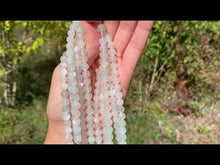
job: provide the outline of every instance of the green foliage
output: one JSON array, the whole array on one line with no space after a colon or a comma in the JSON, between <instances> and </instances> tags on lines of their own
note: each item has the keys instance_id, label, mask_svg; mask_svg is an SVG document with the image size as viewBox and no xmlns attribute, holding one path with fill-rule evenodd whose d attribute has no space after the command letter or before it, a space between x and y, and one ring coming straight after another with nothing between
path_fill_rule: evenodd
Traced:
<instances>
[{"instance_id":1,"label":"green foliage","mask_svg":"<svg viewBox=\"0 0 220 165\"><path fill-rule=\"evenodd\" d=\"M207 128L208 127L203 126L199 126L198 129L199 132L203 134L208 135L209 131Z\"/></svg>"},{"instance_id":2,"label":"green foliage","mask_svg":"<svg viewBox=\"0 0 220 165\"><path fill-rule=\"evenodd\" d=\"M45 114L46 108L46 99L39 98L34 101L34 102L32 106L25 107L19 106L13 109L9 109L6 107L1 106L0 109L0 143L11 144L41 144L44 142L47 129L47 125L46 112Z\"/></svg>"}]
</instances>

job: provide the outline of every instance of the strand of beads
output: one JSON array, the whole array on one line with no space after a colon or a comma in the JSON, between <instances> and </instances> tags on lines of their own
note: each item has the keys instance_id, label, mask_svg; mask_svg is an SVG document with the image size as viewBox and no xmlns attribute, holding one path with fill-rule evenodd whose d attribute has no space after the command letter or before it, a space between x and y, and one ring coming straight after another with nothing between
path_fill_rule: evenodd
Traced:
<instances>
[{"instance_id":1,"label":"strand of beads","mask_svg":"<svg viewBox=\"0 0 220 165\"><path fill-rule=\"evenodd\" d=\"M74 49L77 42L76 39L76 34L75 29L79 22L73 22L68 33L67 42L66 48L67 48L66 54L67 56L67 61L68 81L69 103L70 101L69 107L70 105L71 118L70 118L72 126L72 130L73 134L72 140L77 144L81 143L81 132L80 113L80 105L79 101L80 101L78 85L76 78L76 68L74 63L75 59L74 54Z\"/></svg>"},{"instance_id":2,"label":"strand of beads","mask_svg":"<svg viewBox=\"0 0 220 165\"><path fill-rule=\"evenodd\" d=\"M95 141L94 133L93 128L93 113L92 100L91 85L90 72L87 70L89 69L88 62L88 58L86 54L85 48L84 35L82 27L82 25L80 25L78 31L79 31L78 36L79 41L78 42L78 46L77 51L79 48L79 54L78 59L80 59L81 63L78 63L81 65L77 66L80 68L80 78L81 84L80 84L82 88L81 92L83 96L82 101L81 103L83 104L82 107L81 111L82 115L81 122L82 120L82 131L84 132L83 141L84 144L89 143L89 144L93 144Z\"/></svg>"},{"instance_id":3,"label":"strand of beads","mask_svg":"<svg viewBox=\"0 0 220 165\"><path fill-rule=\"evenodd\" d=\"M100 73L97 78L97 81L100 81L101 87L100 86L101 93L99 97L100 97L100 108L102 117L103 127L102 131L103 135L103 143L106 144L113 144L113 136L112 131L113 133L112 122L111 103L109 98L110 96L110 90L109 92L110 86L110 77L109 75L111 74L110 70L110 66L108 60L107 44L107 39L106 28L104 24L99 24L98 27L97 27L101 34L101 37L99 41L100 43L100 68L99 66Z\"/></svg>"},{"instance_id":4,"label":"strand of beads","mask_svg":"<svg viewBox=\"0 0 220 165\"><path fill-rule=\"evenodd\" d=\"M67 144L71 144L73 143L72 138L72 134L71 121L69 120L71 115L70 115L69 98L68 99L69 95L67 88L68 89L67 71L67 56L65 51L61 57L61 87L62 105L62 110L64 122L65 128L66 138L66 142Z\"/></svg>"},{"instance_id":5,"label":"strand of beads","mask_svg":"<svg viewBox=\"0 0 220 165\"><path fill-rule=\"evenodd\" d=\"M126 126L124 110L123 104L124 102L122 96L123 98L123 95L121 91L121 89L119 77L117 61L116 56L116 52L114 48L114 44L112 41L110 36L108 35L106 36L107 40L108 52L110 65L111 67L111 76L110 81L111 79L110 94L112 108L114 127L115 131L116 139L119 144L126 144Z\"/></svg>"},{"instance_id":6,"label":"strand of beads","mask_svg":"<svg viewBox=\"0 0 220 165\"><path fill-rule=\"evenodd\" d=\"M98 29L101 33L100 46L100 66L97 72L97 79L95 85L94 98L92 98L90 74L88 70L89 67L87 62L88 58L86 55L84 37L83 29L81 24L79 21L73 22L68 33L67 44L66 46L67 50L61 58L61 80L63 111L63 115L65 126L67 143L85 144L89 143L90 144L113 144L113 121L117 143L124 144L126 143L125 115L124 111L122 95L120 84L115 51L113 42L106 31L106 27L102 24L98 25Z\"/></svg>"}]
</instances>

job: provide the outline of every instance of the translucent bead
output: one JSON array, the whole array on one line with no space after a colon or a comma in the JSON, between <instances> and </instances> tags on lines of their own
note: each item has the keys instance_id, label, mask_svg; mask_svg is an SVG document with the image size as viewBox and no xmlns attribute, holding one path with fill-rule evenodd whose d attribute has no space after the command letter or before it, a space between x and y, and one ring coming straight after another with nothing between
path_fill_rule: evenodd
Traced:
<instances>
[{"instance_id":1,"label":"translucent bead","mask_svg":"<svg viewBox=\"0 0 220 165\"><path fill-rule=\"evenodd\" d=\"M124 102L122 99L118 99L117 102L118 105L121 106L125 103Z\"/></svg>"},{"instance_id":2,"label":"translucent bead","mask_svg":"<svg viewBox=\"0 0 220 165\"><path fill-rule=\"evenodd\" d=\"M71 80L75 80L76 74L75 72L71 72L73 73L69 74L69 79Z\"/></svg>"},{"instance_id":3,"label":"translucent bead","mask_svg":"<svg viewBox=\"0 0 220 165\"><path fill-rule=\"evenodd\" d=\"M105 140L106 139L111 141L113 139L113 135L111 134L106 134L105 136Z\"/></svg>"},{"instance_id":4,"label":"translucent bead","mask_svg":"<svg viewBox=\"0 0 220 165\"><path fill-rule=\"evenodd\" d=\"M70 116L68 112L63 112L63 119L66 121L70 119Z\"/></svg>"},{"instance_id":5,"label":"translucent bead","mask_svg":"<svg viewBox=\"0 0 220 165\"><path fill-rule=\"evenodd\" d=\"M74 139L75 143L80 144L82 140L82 139L80 135L76 135L75 137L74 135Z\"/></svg>"},{"instance_id":6,"label":"translucent bead","mask_svg":"<svg viewBox=\"0 0 220 165\"><path fill-rule=\"evenodd\" d=\"M91 100L92 99L88 100L85 102L85 106L87 107L91 107L92 103L93 104Z\"/></svg>"},{"instance_id":7,"label":"translucent bead","mask_svg":"<svg viewBox=\"0 0 220 165\"><path fill-rule=\"evenodd\" d=\"M80 48L77 44L74 48L74 52L77 53L79 53L80 49Z\"/></svg>"},{"instance_id":8,"label":"translucent bead","mask_svg":"<svg viewBox=\"0 0 220 165\"><path fill-rule=\"evenodd\" d=\"M62 110L64 112L69 112L69 106L67 105L63 105Z\"/></svg>"},{"instance_id":9,"label":"translucent bead","mask_svg":"<svg viewBox=\"0 0 220 165\"><path fill-rule=\"evenodd\" d=\"M97 137L96 138L96 143L99 144L102 142L102 138L103 137L99 136Z\"/></svg>"},{"instance_id":10,"label":"translucent bead","mask_svg":"<svg viewBox=\"0 0 220 165\"><path fill-rule=\"evenodd\" d=\"M116 136L116 140L120 143L125 142L126 138L126 136Z\"/></svg>"},{"instance_id":11,"label":"translucent bead","mask_svg":"<svg viewBox=\"0 0 220 165\"><path fill-rule=\"evenodd\" d=\"M92 136L93 134L94 136L94 132L93 129L89 129L88 131L88 135Z\"/></svg>"},{"instance_id":12,"label":"translucent bead","mask_svg":"<svg viewBox=\"0 0 220 165\"><path fill-rule=\"evenodd\" d=\"M90 85L91 82L90 79L84 79L83 82L86 86Z\"/></svg>"},{"instance_id":13,"label":"translucent bead","mask_svg":"<svg viewBox=\"0 0 220 165\"><path fill-rule=\"evenodd\" d=\"M62 83L61 86L62 89L65 90L68 88L68 84L66 83Z\"/></svg>"},{"instance_id":14,"label":"translucent bead","mask_svg":"<svg viewBox=\"0 0 220 165\"><path fill-rule=\"evenodd\" d=\"M71 86L68 88L71 93L72 91L72 94L74 94L78 93L79 89L77 88L75 87L77 86Z\"/></svg>"},{"instance_id":15,"label":"translucent bead","mask_svg":"<svg viewBox=\"0 0 220 165\"><path fill-rule=\"evenodd\" d=\"M68 121L64 121L65 128L66 127L71 127L71 123Z\"/></svg>"},{"instance_id":16,"label":"translucent bead","mask_svg":"<svg viewBox=\"0 0 220 165\"><path fill-rule=\"evenodd\" d=\"M108 66L108 62L106 61L101 61L101 63L100 63L102 67L106 68Z\"/></svg>"},{"instance_id":17,"label":"translucent bead","mask_svg":"<svg viewBox=\"0 0 220 165\"><path fill-rule=\"evenodd\" d=\"M101 45L99 49L100 52L105 52L105 46L103 45Z\"/></svg>"},{"instance_id":18,"label":"translucent bead","mask_svg":"<svg viewBox=\"0 0 220 165\"><path fill-rule=\"evenodd\" d=\"M83 67L86 71L89 67L87 63L84 63L83 66Z\"/></svg>"},{"instance_id":19,"label":"translucent bead","mask_svg":"<svg viewBox=\"0 0 220 165\"><path fill-rule=\"evenodd\" d=\"M119 119L120 118L124 120L125 118L125 114L122 112L118 112Z\"/></svg>"},{"instance_id":20,"label":"translucent bead","mask_svg":"<svg viewBox=\"0 0 220 165\"><path fill-rule=\"evenodd\" d=\"M68 44L69 43L72 43L74 40L73 36L68 36L66 40Z\"/></svg>"},{"instance_id":21,"label":"translucent bead","mask_svg":"<svg viewBox=\"0 0 220 165\"><path fill-rule=\"evenodd\" d=\"M120 110L118 111L124 112L125 110L126 109L122 106L121 106L117 108Z\"/></svg>"},{"instance_id":22,"label":"translucent bead","mask_svg":"<svg viewBox=\"0 0 220 165\"><path fill-rule=\"evenodd\" d=\"M85 99L87 100L91 100L92 99L92 95L93 94L89 93L85 95Z\"/></svg>"},{"instance_id":23,"label":"translucent bead","mask_svg":"<svg viewBox=\"0 0 220 165\"><path fill-rule=\"evenodd\" d=\"M79 109L81 106L79 102L77 101L75 101L71 103L71 107L74 109Z\"/></svg>"},{"instance_id":24,"label":"translucent bead","mask_svg":"<svg viewBox=\"0 0 220 165\"><path fill-rule=\"evenodd\" d=\"M119 75L118 71L113 70L112 73L113 75L118 76L119 76Z\"/></svg>"},{"instance_id":25,"label":"translucent bead","mask_svg":"<svg viewBox=\"0 0 220 165\"><path fill-rule=\"evenodd\" d=\"M104 129L103 130L103 134L111 134L113 132L113 128L112 127L108 127Z\"/></svg>"},{"instance_id":26,"label":"translucent bead","mask_svg":"<svg viewBox=\"0 0 220 165\"><path fill-rule=\"evenodd\" d=\"M72 122L73 126L80 125L80 119L78 118L76 119L72 119Z\"/></svg>"},{"instance_id":27,"label":"translucent bead","mask_svg":"<svg viewBox=\"0 0 220 165\"><path fill-rule=\"evenodd\" d=\"M75 109L73 109L72 112L73 116L77 118L78 116L79 118L81 114L79 113L81 112Z\"/></svg>"},{"instance_id":28,"label":"translucent bead","mask_svg":"<svg viewBox=\"0 0 220 165\"><path fill-rule=\"evenodd\" d=\"M60 73L61 71L61 75L65 76L67 74L67 70L65 68L61 68Z\"/></svg>"},{"instance_id":29,"label":"translucent bead","mask_svg":"<svg viewBox=\"0 0 220 165\"><path fill-rule=\"evenodd\" d=\"M93 136L89 136L88 140L89 144L94 144L95 142L95 137Z\"/></svg>"},{"instance_id":30,"label":"translucent bead","mask_svg":"<svg viewBox=\"0 0 220 165\"><path fill-rule=\"evenodd\" d=\"M120 92L119 91L116 95L116 98L120 100L122 100L122 98L123 94Z\"/></svg>"},{"instance_id":31,"label":"translucent bead","mask_svg":"<svg viewBox=\"0 0 220 165\"><path fill-rule=\"evenodd\" d=\"M108 52L110 56L115 56L116 52L115 49L109 49Z\"/></svg>"},{"instance_id":32,"label":"translucent bead","mask_svg":"<svg viewBox=\"0 0 220 165\"><path fill-rule=\"evenodd\" d=\"M113 124L112 120L106 120L108 121L103 121L103 126L106 127L111 126Z\"/></svg>"},{"instance_id":33,"label":"translucent bead","mask_svg":"<svg viewBox=\"0 0 220 165\"><path fill-rule=\"evenodd\" d=\"M69 100L65 98L62 98L62 102L63 106L68 106L69 102Z\"/></svg>"},{"instance_id":34,"label":"translucent bead","mask_svg":"<svg viewBox=\"0 0 220 165\"><path fill-rule=\"evenodd\" d=\"M66 51L67 56L72 56L73 54L73 50L69 49Z\"/></svg>"},{"instance_id":35,"label":"translucent bead","mask_svg":"<svg viewBox=\"0 0 220 165\"><path fill-rule=\"evenodd\" d=\"M69 30L68 33L68 35L74 37L75 35L75 31Z\"/></svg>"},{"instance_id":36,"label":"translucent bead","mask_svg":"<svg viewBox=\"0 0 220 165\"><path fill-rule=\"evenodd\" d=\"M98 123L99 122L99 118L97 117L94 118L94 123Z\"/></svg>"},{"instance_id":37,"label":"translucent bead","mask_svg":"<svg viewBox=\"0 0 220 165\"><path fill-rule=\"evenodd\" d=\"M110 41L112 42L108 42L107 44L108 48L113 49L115 45L114 42Z\"/></svg>"},{"instance_id":38,"label":"translucent bead","mask_svg":"<svg viewBox=\"0 0 220 165\"><path fill-rule=\"evenodd\" d=\"M73 131L72 130L71 127L66 127L65 130L66 133L69 134Z\"/></svg>"},{"instance_id":39,"label":"translucent bead","mask_svg":"<svg viewBox=\"0 0 220 165\"><path fill-rule=\"evenodd\" d=\"M68 92L66 91L61 91L61 96L64 97L68 97ZM64 99L64 98L63 97L63 99Z\"/></svg>"},{"instance_id":40,"label":"translucent bead","mask_svg":"<svg viewBox=\"0 0 220 165\"><path fill-rule=\"evenodd\" d=\"M100 136L102 134L101 130L96 130L95 133L96 136Z\"/></svg>"},{"instance_id":41,"label":"translucent bead","mask_svg":"<svg viewBox=\"0 0 220 165\"><path fill-rule=\"evenodd\" d=\"M79 99L79 96L78 95L74 95L69 98L73 101L77 101L78 103Z\"/></svg>"},{"instance_id":42,"label":"translucent bead","mask_svg":"<svg viewBox=\"0 0 220 165\"><path fill-rule=\"evenodd\" d=\"M73 129L73 133L75 134L79 134L81 131L81 127L78 126L74 126Z\"/></svg>"},{"instance_id":43,"label":"translucent bead","mask_svg":"<svg viewBox=\"0 0 220 165\"><path fill-rule=\"evenodd\" d=\"M60 57L60 61L63 63L66 63L67 61L67 57L63 55L63 56Z\"/></svg>"},{"instance_id":44,"label":"translucent bead","mask_svg":"<svg viewBox=\"0 0 220 165\"><path fill-rule=\"evenodd\" d=\"M67 64L62 62L61 61L60 67L62 68L60 69L65 68L67 67Z\"/></svg>"},{"instance_id":45,"label":"translucent bead","mask_svg":"<svg viewBox=\"0 0 220 165\"><path fill-rule=\"evenodd\" d=\"M90 93L91 91L91 87L90 86L86 86L84 89L84 90L86 93Z\"/></svg>"},{"instance_id":46,"label":"translucent bead","mask_svg":"<svg viewBox=\"0 0 220 165\"><path fill-rule=\"evenodd\" d=\"M101 32L107 31L106 30L106 28L104 24L99 24L97 27L97 29Z\"/></svg>"},{"instance_id":47,"label":"translucent bead","mask_svg":"<svg viewBox=\"0 0 220 165\"><path fill-rule=\"evenodd\" d=\"M70 134L66 134L66 140L68 141L72 141L72 135Z\"/></svg>"},{"instance_id":48,"label":"translucent bead","mask_svg":"<svg viewBox=\"0 0 220 165\"><path fill-rule=\"evenodd\" d=\"M91 72L85 71L81 74L85 77L90 77L90 73Z\"/></svg>"}]
</instances>

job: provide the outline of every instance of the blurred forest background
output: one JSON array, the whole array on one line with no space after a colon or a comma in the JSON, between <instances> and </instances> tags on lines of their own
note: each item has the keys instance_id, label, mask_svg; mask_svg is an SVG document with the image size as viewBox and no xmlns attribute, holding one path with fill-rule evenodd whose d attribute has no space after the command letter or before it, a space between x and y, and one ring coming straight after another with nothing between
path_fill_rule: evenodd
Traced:
<instances>
[{"instance_id":1,"label":"blurred forest background","mask_svg":"<svg viewBox=\"0 0 220 165\"><path fill-rule=\"evenodd\" d=\"M139 62L133 78L125 105L127 117L127 127L128 143L133 144L190 143L194 144L201 143L220 143L220 21L155 21L152 31L149 37L147 46ZM59 62L60 57L65 48L67 32L71 22L67 21L0 21L0 143L9 144L38 144L44 142L47 129L47 123L46 108L52 73L54 69Z\"/></svg>"}]
</instances>

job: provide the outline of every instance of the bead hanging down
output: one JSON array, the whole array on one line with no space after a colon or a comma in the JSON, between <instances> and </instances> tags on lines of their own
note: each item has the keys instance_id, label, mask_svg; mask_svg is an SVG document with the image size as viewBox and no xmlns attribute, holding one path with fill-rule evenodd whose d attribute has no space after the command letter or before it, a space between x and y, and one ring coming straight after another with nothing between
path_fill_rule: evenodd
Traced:
<instances>
[{"instance_id":1,"label":"bead hanging down","mask_svg":"<svg viewBox=\"0 0 220 165\"><path fill-rule=\"evenodd\" d=\"M110 35L107 33L105 25L100 23L97 27L101 35L99 42L100 43L99 52L99 67L97 71L94 94L92 94L91 82L88 62L88 58L86 54L84 36L84 32L80 21L73 21L68 32L66 50L60 58L61 64L61 85L62 107L62 111L65 128L66 140L66 144L113 144L114 139L119 144L126 144L126 126L124 109L123 104L123 95L121 91L116 53L113 42Z\"/></svg>"}]
</instances>

